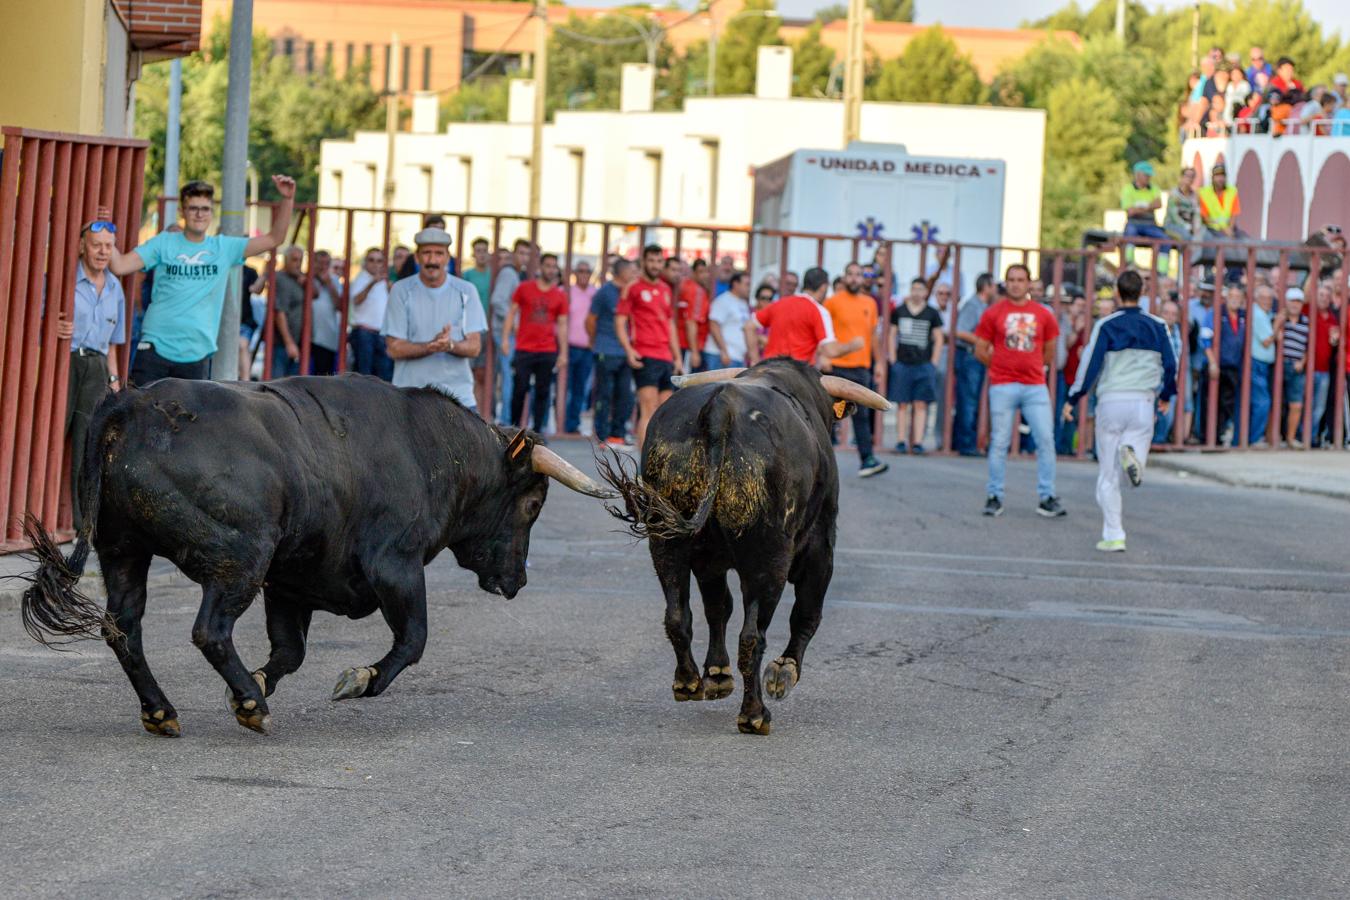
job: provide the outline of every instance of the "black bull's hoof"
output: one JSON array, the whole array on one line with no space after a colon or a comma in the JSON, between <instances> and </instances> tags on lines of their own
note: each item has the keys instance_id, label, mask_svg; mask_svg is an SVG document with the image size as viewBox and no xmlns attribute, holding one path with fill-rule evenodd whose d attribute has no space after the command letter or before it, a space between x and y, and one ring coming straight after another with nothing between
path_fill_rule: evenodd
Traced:
<instances>
[{"instance_id":1,"label":"black bull's hoof","mask_svg":"<svg viewBox=\"0 0 1350 900\"><path fill-rule=\"evenodd\" d=\"M717 700L727 697L734 691L735 683L732 668L728 666L707 666L703 679L703 700Z\"/></svg>"},{"instance_id":2,"label":"black bull's hoof","mask_svg":"<svg viewBox=\"0 0 1350 900\"><path fill-rule=\"evenodd\" d=\"M760 735L762 736L770 734L771 729L769 712L766 708L761 714L753 716L742 713L737 716L737 726L740 733Z\"/></svg>"},{"instance_id":3,"label":"black bull's hoof","mask_svg":"<svg viewBox=\"0 0 1350 900\"><path fill-rule=\"evenodd\" d=\"M241 702L234 697L233 692L227 689L227 702L231 711L240 725L261 734L267 734L267 730L270 726L270 716L265 703L250 699L246 699ZM252 677L264 695L266 692L266 679L262 672L258 671Z\"/></svg>"},{"instance_id":4,"label":"black bull's hoof","mask_svg":"<svg viewBox=\"0 0 1350 900\"><path fill-rule=\"evenodd\" d=\"M763 683L764 691L769 697L779 700L784 699L799 680L799 673L796 661L788 657L779 657L765 667L763 674Z\"/></svg>"},{"instance_id":5,"label":"black bull's hoof","mask_svg":"<svg viewBox=\"0 0 1350 900\"><path fill-rule=\"evenodd\" d=\"M341 674L332 694L332 700L336 701L355 698L364 696L377 671L372 667L356 667L347 669Z\"/></svg>"},{"instance_id":6,"label":"black bull's hoof","mask_svg":"<svg viewBox=\"0 0 1350 900\"><path fill-rule=\"evenodd\" d=\"M705 699L704 686L702 682L696 674L692 680L685 682L677 679L672 686L674 699L679 702Z\"/></svg>"},{"instance_id":7,"label":"black bull's hoof","mask_svg":"<svg viewBox=\"0 0 1350 900\"><path fill-rule=\"evenodd\" d=\"M175 712L163 709L152 711L143 711L141 715L141 722L146 731L156 735L175 738L181 736L180 726Z\"/></svg>"}]
</instances>

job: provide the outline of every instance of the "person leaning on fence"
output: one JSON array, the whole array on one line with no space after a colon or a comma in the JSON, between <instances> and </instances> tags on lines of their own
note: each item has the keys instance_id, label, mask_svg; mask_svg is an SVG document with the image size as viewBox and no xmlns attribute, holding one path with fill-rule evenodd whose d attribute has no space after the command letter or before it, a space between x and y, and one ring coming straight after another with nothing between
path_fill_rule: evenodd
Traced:
<instances>
[{"instance_id":1,"label":"person leaning on fence","mask_svg":"<svg viewBox=\"0 0 1350 900\"><path fill-rule=\"evenodd\" d=\"M1095 495L1103 516L1102 538L1095 547L1102 552L1123 552L1126 548L1121 512L1120 479L1123 473L1135 487L1141 483L1155 424L1155 402L1166 413L1176 390L1176 360L1165 322L1144 312L1138 305L1144 282L1137 271L1124 271L1117 281L1119 308L1096 323L1063 412L1068 416L1074 404L1095 388L1097 400L1095 438L1099 470Z\"/></svg>"},{"instance_id":2,"label":"person leaning on fence","mask_svg":"<svg viewBox=\"0 0 1350 900\"><path fill-rule=\"evenodd\" d=\"M84 457L83 449L89 423L94 409L110 389L115 391L121 388L116 356L110 355L110 344L124 344L126 299L120 281L108 270L114 251L116 227L109 221L94 221L85 225L81 232L78 263L75 271L73 320L59 319L58 338L71 341L65 432L71 442L71 494L75 528L79 529L83 520L78 485Z\"/></svg>"},{"instance_id":3,"label":"person leaning on fence","mask_svg":"<svg viewBox=\"0 0 1350 900\"><path fill-rule=\"evenodd\" d=\"M229 270L251 256L272 250L284 241L293 211L295 181L286 175L274 175L272 181L281 199L268 234L251 238L206 234L213 220L214 186L197 180L184 186L179 197L184 219L182 233L162 232L127 254L114 253L109 269L117 277L141 270L156 273L151 305L146 312L129 380L138 387L167 376L200 380L208 377L211 356L215 353Z\"/></svg>"}]
</instances>

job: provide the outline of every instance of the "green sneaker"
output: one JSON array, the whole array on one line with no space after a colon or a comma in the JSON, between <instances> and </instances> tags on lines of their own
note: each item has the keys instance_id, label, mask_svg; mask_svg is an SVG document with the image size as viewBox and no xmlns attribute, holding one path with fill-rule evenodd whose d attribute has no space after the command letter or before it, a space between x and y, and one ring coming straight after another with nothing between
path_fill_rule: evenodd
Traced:
<instances>
[{"instance_id":1,"label":"green sneaker","mask_svg":"<svg viewBox=\"0 0 1350 900\"><path fill-rule=\"evenodd\" d=\"M1118 540L1101 540L1096 545L1097 550L1103 552L1125 552L1126 548L1125 540L1122 539Z\"/></svg>"}]
</instances>

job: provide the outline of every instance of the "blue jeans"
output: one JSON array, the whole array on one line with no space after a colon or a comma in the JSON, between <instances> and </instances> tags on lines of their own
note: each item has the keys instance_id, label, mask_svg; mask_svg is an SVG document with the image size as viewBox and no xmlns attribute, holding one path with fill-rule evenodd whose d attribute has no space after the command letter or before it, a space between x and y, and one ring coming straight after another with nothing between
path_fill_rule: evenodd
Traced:
<instances>
[{"instance_id":1,"label":"blue jeans","mask_svg":"<svg viewBox=\"0 0 1350 900\"><path fill-rule=\"evenodd\" d=\"M288 357L284 343L278 341L274 343L271 370L271 379L299 375L299 360L292 360Z\"/></svg>"},{"instance_id":2,"label":"blue jeans","mask_svg":"<svg viewBox=\"0 0 1350 900\"><path fill-rule=\"evenodd\" d=\"M595 357L594 434L596 440L603 441L610 437L625 438L627 431L627 425L632 416L634 396L632 374L624 354L600 354Z\"/></svg>"},{"instance_id":3,"label":"blue jeans","mask_svg":"<svg viewBox=\"0 0 1350 900\"><path fill-rule=\"evenodd\" d=\"M1182 400L1179 394L1173 400L1165 414L1159 410L1155 410L1155 427L1152 442L1156 444L1170 444L1172 428L1175 420L1177 404Z\"/></svg>"},{"instance_id":4,"label":"blue jeans","mask_svg":"<svg viewBox=\"0 0 1350 900\"><path fill-rule=\"evenodd\" d=\"M362 328L353 328L348 336L348 340L353 350L353 371L363 374L373 375L387 381L392 381L393 361L387 356L384 336L376 332Z\"/></svg>"},{"instance_id":5,"label":"blue jeans","mask_svg":"<svg viewBox=\"0 0 1350 900\"><path fill-rule=\"evenodd\" d=\"M1062 412L1063 407L1067 400L1070 385L1061 370L1056 377L1056 399L1054 413L1056 419L1055 440L1057 454L1064 455L1073 455L1077 423L1073 417L1063 417Z\"/></svg>"},{"instance_id":6,"label":"blue jeans","mask_svg":"<svg viewBox=\"0 0 1350 900\"><path fill-rule=\"evenodd\" d=\"M595 356L589 348L569 346L568 353L568 376L564 431L568 433L577 433L580 429L580 415L587 406L591 375Z\"/></svg>"},{"instance_id":7,"label":"blue jeans","mask_svg":"<svg viewBox=\"0 0 1350 900\"><path fill-rule=\"evenodd\" d=\"M1051 403L1048 388L1043 384L1010 383L990 386L989 401L991 428L988 461L989 477L986 494L1003 499L1006 464L1006 459L1011 441L1014 412L1020 410L1024 420L1029 426L1036 442L1037 470L1037 492L1040 499L1055 496L1055 477L1056 457L1054 445Z\"/></svg>"},{"instance_id":8,"label":"blue jeans","mask_svg":"<svg viewBox=\"0 0 1350 900\"><path fill-rule=\"evenodd\" d=\"M1123 233L1125 237L1138 236L1162 240L1167 240L1170 236L1160 227L1153 223L1140 221L1128 220ZM1166 272L1167 268L1166 264L1167 256L1171 248L1170 244L1162 244L1155 247L1149 247L1155 251L1156 258L1153 266L1158 269L1158 263L1162 262L1161 271Z\"/></svg>"},{"instance_id":9,"label":"blue jeans","mask_svg":"<svg viewBox=\"0 0 1350 900\"><path fill-rule=\"evenodd\" d=\"M511 425L510 406L513 387L513 353L508 351L504 353L499 345L496 352L497 375L497 388L501 400L498 421L504 425Z\"/></svg>"},{"instance_id":10,"label":"blue jeans","mask_svg":"<svg viewBox=\"0 0 1350 900\"><path fill-rule=\"evenodd\" d=\"M1251 363L1250 406L1248 443L1265 440L1271 407L1271 393L1270 380L1273 363L1260 361L1253 359Z\"/></svg>"},{"instance_id":11,"label":"blue jeans","mask_svg":"<svg viewBox=\"0 0 1350 900\"><path fill-rule=\"evenodd\" d=\"M958 349L955 361L955 415L953 437L954 450L961 453L974 453L977 448L977 428L980 399L986 369L970 350Z\"/></svg>"},{"instance_id":12,"label":"blue jeans","mask_svg":"<svg viewBox=\"0 0 1350 900\"><path fill-rule=\"evenodd\" d=\"M1311 436L1311 446L1320 446L1322 430L1322 420L1326 411L1331 378L1331 372L1313 372L1313 400Z\"/></svg>"}]
</instances>

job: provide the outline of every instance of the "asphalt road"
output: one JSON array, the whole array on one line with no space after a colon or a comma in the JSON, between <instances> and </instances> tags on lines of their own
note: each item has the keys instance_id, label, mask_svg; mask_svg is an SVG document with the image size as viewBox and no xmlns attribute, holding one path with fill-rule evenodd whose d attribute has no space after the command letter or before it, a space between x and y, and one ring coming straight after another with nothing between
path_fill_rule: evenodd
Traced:
<instances>
[{"instance_id":1,"label":"asphalt road","mask_svg":"<svg viewBox=\"0 0 1350 900\"><path fill-rule=\"evenodd\" d=\"M661 627L662 603L644 545L633 545L594 501L555 488L534 533L529 586L512 602L484 594L447 552L430 569L432 636L424 659L380 698L334 704L327 699L340 670L378 659L389 642L384 622L315 617L307 663L272 697L273 734L264 737L240 728L225 707L222 683L188 640L199 596L194 585L160 567L151 591L146 654L184 722L179 741L143 733L135 697L110 652L99 644L61 655L29 643L12 608L0 610L0 836L0 893L9 896L622 896L926 896L1193 897L1344 896L1350 888L1350 794L1345 751L1350 724L1350 588L1346 587L1345 502L1209 484L1157 471L1126 500L1131 552L1106 558L1092 550L1099 531L1090 465L1060 465L1067 520L1035 517L1031 465L1012 465L1008 514L983 520L981 461L901 458L885 476L859 483L845 457L839 549L825 616L796 691L776 708L770 737L739 735L735 700L675 704L669 691L674 662ZM235 633L246 663L266 656L260 602ZM786 641L787 600L771 633L771 656ZM562 452L582 463L586 450L573 443Z\"/></svg>"}]
</instances>

